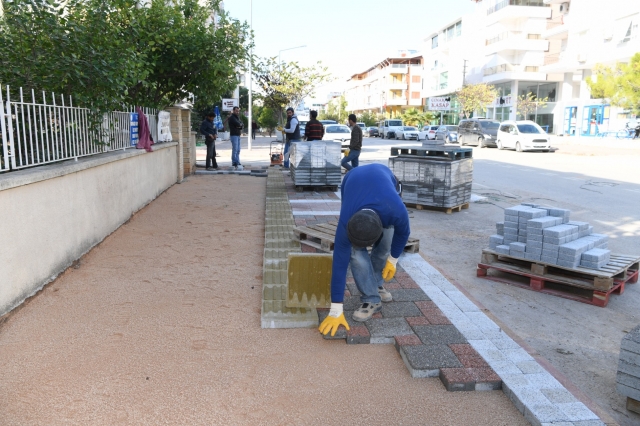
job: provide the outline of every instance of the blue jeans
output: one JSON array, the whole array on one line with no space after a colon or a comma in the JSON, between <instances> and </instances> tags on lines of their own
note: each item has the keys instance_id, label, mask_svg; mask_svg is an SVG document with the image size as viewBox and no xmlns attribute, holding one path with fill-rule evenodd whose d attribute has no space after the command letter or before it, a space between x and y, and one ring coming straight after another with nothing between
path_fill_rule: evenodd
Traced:
<instances>
[{"instance_id":1,"label":"blue jeans","mask_svg":"<svg viewBox=\"0 0 640 426\"><path fill-rule=\"evenodd\" d=\"M285 168L289 168L290 163L289 162L289 152L291 147L291 143L294 142L301 142L301 140L287 140L284 147L283 160L284 158L283 167Z\"/></svg>"},{"instance_id":2,"label":"blue jeans","mask_svg":"<svg viewBox=\"0 0 640 426\"><path fill-rule=\"evenodd\" d=\"M240 153L240 136L235 136L233 135L229 137L231 142L232 148L232 154L231 158L232 162L232 166L236 166L241 164L239 159Z\"/></svg>"},{"instance_id":3,"label":"blue jeans","mask_svg":"<svg viewBox=\"0 0 640 426\"><path fill-rule=\"evenodd\" d=\"M358 167L359 163L359 156L361 151L359 150L350 150L350 151L349 155L345 157L341 160L341 164L345 169L350 170L353 168ZM347 163L351 162L351 165Z\"/></svg>"},{"instance_id":4,"label":"blue jeans","mask_svg":"<svg viewBox=\"0 0 640 426\"><path fill-rule=\"evenodd\" d=\"M370 255L366 248L358 248L352 247L350 262L350 267L358 290L362 293L361 300L362 303L380 303L381 299L378 293L378 287L383 287L382 271L389 255L394 232L393 226L383 229L383 233L381 237L373 246L371 253Z\"/></svg>"}]
</instances>

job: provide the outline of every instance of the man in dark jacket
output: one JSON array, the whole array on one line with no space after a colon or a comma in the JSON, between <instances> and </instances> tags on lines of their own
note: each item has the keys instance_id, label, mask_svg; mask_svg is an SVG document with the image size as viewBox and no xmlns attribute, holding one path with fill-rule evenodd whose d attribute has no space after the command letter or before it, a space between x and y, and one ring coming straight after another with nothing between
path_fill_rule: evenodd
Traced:
<instances>
[{"instance_id":1,"label":"man in dark jacket","mask_svg":"<svg viewBox=\"0 0 640 426\"><path fill-rule=\"evenodd\" d=\"M286 136L286 141L284 151L284 159L283 168L289 168L289 156L290 146L292 142L301 142L301 138L299 122L294 112L293 108L290 107L286 109L287 119L285 126L283 130Z\"/></svg>"},{"instance_id":2,"label":"man in dark jacket","mask_svg":"<svg viewBox=\"0 0 640 426\"><path fill-rule=\"evenodd\" d=\"M243 128L243 124L239 116L239 107L234 107L231 115L228 120L229 127L230 131L230 139L232 147L232 166L237 169L241 167L239 155L240 155L240 140L241 132Z\"/></svg>"},{"instance_id":3,"label":"man in dark jacket","mask_svg":"<svg viewBox=\"0 0 640 426\"><path fill-rule=\"evenodd\" d=\"M324 133L324 125L317 120L317 111L313 110L310 113L310 121L307 123L305 131L305 139L308 141L319 141L323 139Z\"/></svg>"},{"instance_id":4,"label":"man in dark jacket","mask_svg":"<svg viewBox=\"0 0 640 426\"><path fill-rule=\"evenodd\" d=\"M355 114L348 115L349 125L351 129L351 139L348 152L342 160L341 165L348 170L347 171L351 170L359 165L359 156L361 151L363 136L362 129L357 124L357 119ZM351 165L348 163L351 162Z\"/></svg>"},{"instance_id":5,"label":"man in dark jacket","mask_svg":"<svg viewBox=\"0 0 640 426\"><path fill-rule=\"evenodd\" d=\"M217 166L215 145L215 141L217 137L217 129L213 123L215 116L214 112L209 112L206 116L200 127L200 132L205 138L205 143L207 147L206 166L206 170L217 170L218 166Z\"/></svg>"}]
</instances>

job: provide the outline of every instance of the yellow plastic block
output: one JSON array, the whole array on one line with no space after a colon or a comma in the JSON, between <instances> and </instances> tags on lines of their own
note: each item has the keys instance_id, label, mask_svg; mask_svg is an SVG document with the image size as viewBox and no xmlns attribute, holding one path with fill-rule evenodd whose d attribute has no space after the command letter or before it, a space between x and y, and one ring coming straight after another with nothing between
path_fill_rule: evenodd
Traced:
<instances>
[{"instance_id":1,"label":"yellow plastic block","mask_svg":"<svg viewBox=\"0 0 640 426\"><path fill-rule=\"evenodd\" d=\"M288 258L288 289L286 307L315 308L329 308L331 303L331 287L330 289L332 266L332 254L296 253L289 253Z\"/></svg>"}]
</instances>

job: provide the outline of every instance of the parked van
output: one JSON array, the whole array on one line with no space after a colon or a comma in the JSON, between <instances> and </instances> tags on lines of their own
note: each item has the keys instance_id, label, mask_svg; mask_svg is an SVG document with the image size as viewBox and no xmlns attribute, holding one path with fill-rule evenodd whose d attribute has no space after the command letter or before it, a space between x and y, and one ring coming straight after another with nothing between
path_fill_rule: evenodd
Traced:
<instances>
[{"instance_id":1,"label":"parked van","mask_svg":"<svg viewBox=\"0 0 640 426\"><path fill-rule=\"evenodd\" d=\"M389 138L395 138L396 130L401 131L404 125L402 120L398 119L386 119L378 123L378 131L379 135L382 139Z\"/></svg>"}]
</instances>

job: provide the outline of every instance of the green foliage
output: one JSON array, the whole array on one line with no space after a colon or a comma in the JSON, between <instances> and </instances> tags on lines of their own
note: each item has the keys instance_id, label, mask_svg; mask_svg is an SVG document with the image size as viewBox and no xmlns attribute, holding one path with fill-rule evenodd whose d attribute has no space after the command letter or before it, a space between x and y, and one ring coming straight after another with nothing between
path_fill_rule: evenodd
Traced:
<instances>
[{"instance_id":1,"label":"green foliage","mask_svg":"<svg viewBox=\"0 0 640 426\"><path fill-rule=\"evenodd\" d=\"M321 120L333 120L339 123L343 123L347 121L347 118L349 114L347 111L347 102L345 96L341 95L340 97L332 99L328 104L326 110L320 113L318 119ZM361 121L360 117L357 117L357 121Z\"/></svg>"},{"instance_id":2,"label":"green foliage","mask_svg":"<svg viewBox=\"0 0 640 426\"><path fill-rule=\"evenodd\" d=\"M487 104L491 104L494 100L497 95L496 87L483 83L466 85L456 92L456 96L461 110L466 118L469 118L470 114L476 111L486 112Z\"/></svg>"},{"instance_id":3,"label":"green foliage","mask_svg":"<svg viewBox=\"0 0 640 426\"><path fill-rule=\"evenodd\" d=\"M310 67L302 67L296 62L286 62L278 64L275 58L267 58L256 64L253 70L255 81L260 91L256 96L262 101L264 106L273 109L281 117L284 109L289 106L296 108L307 96L312 96L317 86L332 79L327 68L322 66L320 62Z\"/></svg>"},{"instance_id":4,"label":"green foliage","mask_svg":"<svg viewBox=\"0 0 640 426\"><path fill-rule=\"evenodd\" d=\"M379 120L377 114L374 113L370 111L365 111L358 117L358 121L363 122L364 122L367 127L372 126L376 126Z\"/></svg>"},{"instance_id":5,"label":"green foliage","mask_svg":"<svg viewBox=\"0 0 640 426\"><path fill-rule=\"evenodd\" d=\"M415 126L421 126L429 122L435 118L435 116L431 111L424 112L420 111L415 108L408 108L401 116L401 118L406 125Z\"/></svg>"},{"instance_id":6,"label":"green foliage","mask_svg":"<svg viewBox=\"0 0 640 426\"><path fill-rule=\"evenodd\" d=\"M538 108L543 108L547 106L548 97L539 99L532 93L530 92L525 95L521 95L518 97L517 110L518 114L522 116L526 120L528 116Z\"/></svg>"},{"instance_id":7,"label":"green foliage","mask_svg":"<svg viewBox=\"0 0 640 426\"><path fill-rule=\"evenodd\" d=\"M587 81L593 97L606 99L613 105L621 107L630 110L636 115L640 114L640 53L636 53L628 64L619 64L614 68L604 66L600 64L596 66L594 70L595 78L589 77Z\"/></svg>"},{"instance_id":8,"label":"green foliage","mask_svg":"<svg viewBox=\"0 0 640 426\"><path fill-rule=\"evenodd\" d=\"M219 102L222 94L234 88L237 83L236 68L248 59L250 44L248 27L223 15L217 30L210 23L212 7L217 7L219 0L211 1L207 7L200 6L196 0L151 0L141 6L138 0L16 0L4 3L4 14L0 19L0 56L4 59L0 70L0 81L13 87L73 96L75 103L99 111L119 109L123 104L148 106L161 108L179 101L193 94L200 110Z\"/></svg>"},{"instance_id":9,"label":"green foliage","mask_svg":"<svg viewBox=\"0 0 640 426\"><path fill-rule=\"evenodd\" d=\"M269 137L276 127L278 123L276 112L272 108L266 107L262 107L259 113L257 122L261 128L266 129L269 133Z\"/></svg>"}]
</instances>

